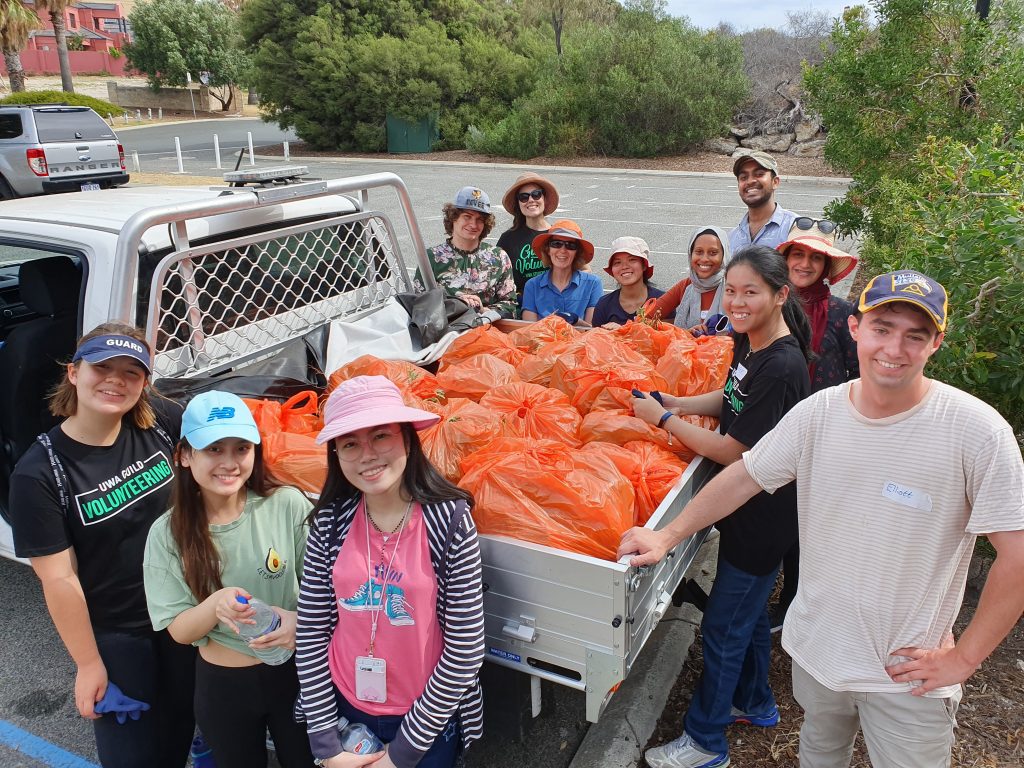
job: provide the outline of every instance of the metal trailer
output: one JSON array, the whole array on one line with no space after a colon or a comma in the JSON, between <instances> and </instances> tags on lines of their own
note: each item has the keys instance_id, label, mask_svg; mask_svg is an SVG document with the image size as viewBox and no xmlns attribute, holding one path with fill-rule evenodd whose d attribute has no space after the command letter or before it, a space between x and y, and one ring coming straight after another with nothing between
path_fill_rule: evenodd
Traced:
<instances>
[{"instance_id":1,"label":"metal trailer","mask_svg":"<svg viewBox=\"0 0 1024 768\"><path fill-rule=\"evenodd\" d=\"M410 269L417 265L431 288L433 279L405 185L396 175L385 173L345 179L229 191L211 199L146 208L129 217L118 231L105 308L86 322L87 328L109 318L133 323L144 309L147 335L155 353L154 377L215 376L270 356L287 345L340 323L373 328L376 314L384 312L398 292L411 290ZM488 661L585 692L587 720L596 721L619 683L625 679L690 566L706 533L701 532L682 543L656 567L633 569L625 562L611 562L499 536L482 536ZM695 459L646 525L658 529L669 523L718 467L700 458ZM385 213L369 209L369 190L395 191L416 252L410 261L399 252L395 229ZM339 195L351 195L348 208L289 209L302 201L315 201ZM245 212L271 224L236 229L229 222Z\"/></svg>"}]
</instances>

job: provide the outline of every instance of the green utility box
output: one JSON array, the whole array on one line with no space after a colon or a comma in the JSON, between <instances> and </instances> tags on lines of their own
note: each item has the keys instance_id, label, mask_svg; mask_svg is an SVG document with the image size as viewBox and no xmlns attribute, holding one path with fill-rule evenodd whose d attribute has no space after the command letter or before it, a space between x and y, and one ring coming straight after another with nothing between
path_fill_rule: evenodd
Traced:
<instances>
[{"instance_id":1,"label":"green utility box","mask_svg":"<svg viewBox=\"0 0 1024 768\"><path fill-rule=\"evenodd\" d=\"M394 154L415 153L427 153L438 139L439 135L438 126L438 115L435 111L418 122L412 122L402 119L390 114L386 115L387 151Z\"/></svg>"}]
</instances>

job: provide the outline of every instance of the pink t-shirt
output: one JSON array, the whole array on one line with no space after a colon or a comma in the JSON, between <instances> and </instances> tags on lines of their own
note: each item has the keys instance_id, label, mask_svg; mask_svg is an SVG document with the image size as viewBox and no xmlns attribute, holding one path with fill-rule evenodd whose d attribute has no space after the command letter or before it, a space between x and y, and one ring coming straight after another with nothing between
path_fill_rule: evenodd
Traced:
<instances>
[{"instance_id":1,"label":"pink t-shirt","mask_svg":"<svg viewBox=\"0 0 1024 768\"><path fill-rule=\"evenodd\" d=\"M333 568L332 576L338 610L338 619L329 650L329 664L333 682L351 705L371 715L405 715L423 691L440 658L443 645L443 637L436 610L438 592L436 575L431 563L427 535L420 505L414 504L400 540L398 534L391 535L385 543L381 534L369 524L361 501ZM356 696L355 657L368 655L371 632L371 609L381 608L378 617L374 656L387 662L386 680L387 696L385 703L361 701ZM368 586L367 532L368 528L372 589ZM384 547L383 567L380 560L382 543ZM398 550L388 570L397 543Z\"/></svg>"}]
</instances>

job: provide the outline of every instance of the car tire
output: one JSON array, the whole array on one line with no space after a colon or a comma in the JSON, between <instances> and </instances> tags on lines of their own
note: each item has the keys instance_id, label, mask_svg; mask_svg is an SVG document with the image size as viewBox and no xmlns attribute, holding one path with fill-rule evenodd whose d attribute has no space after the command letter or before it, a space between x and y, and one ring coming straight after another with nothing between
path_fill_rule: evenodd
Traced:
<instances>
[{"instance_id":1,"label":"car tire","mask_svg":"<svg viewBox=\"0 0 1024 768\"><path fill-rule=\"evenodd\" d=\"M6 180L2 177L0 177L0 200L4 200L15 199L17 196Z\"/></svg>"}]
</instances>

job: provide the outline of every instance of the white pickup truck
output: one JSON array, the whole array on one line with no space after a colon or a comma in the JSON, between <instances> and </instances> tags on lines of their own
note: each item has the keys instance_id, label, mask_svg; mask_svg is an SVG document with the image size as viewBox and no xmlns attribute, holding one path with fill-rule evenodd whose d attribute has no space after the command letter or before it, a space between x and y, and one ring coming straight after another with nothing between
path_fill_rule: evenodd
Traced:
<instances>
[{"instance_id":1,"label":"white pickup truck","mask_svg":"<svg viewBox=\"0 0 1024 768\"><path fill-rule=\"evenodd\" d=\"M393 297L413 288L410 276L417 268L433 282L406 186L396 175L385 173L336 180L281 184L265 173L265 185L221 188L128 188L4 202L0 208L0 341L0 510L6 517L9 470L36 436L52 424L44 408L45 393L59 374L58 361L70 359L76 336L102 322L117 320L142 326L155 353L154 378L163 391L185 391L191 383L281 377L322 385L328 372L366 352L415 360L425 353L412 347L407 316ZM586 693L586 718L595 722L667 608L703 540L703 532L684 542L659 566L640 569L499 536L482 536L488 660ZM647 524L655 529L666 525L713 472L713 464L696 459ZM400 252L396 230L387 215L370 207L370 191L397 195L414 252L410 258ZM10 527L0 520L0 554L13 558Z\"/></svg>"}]
</instances>

